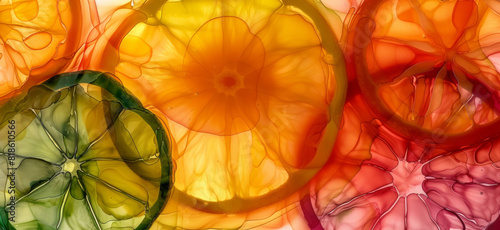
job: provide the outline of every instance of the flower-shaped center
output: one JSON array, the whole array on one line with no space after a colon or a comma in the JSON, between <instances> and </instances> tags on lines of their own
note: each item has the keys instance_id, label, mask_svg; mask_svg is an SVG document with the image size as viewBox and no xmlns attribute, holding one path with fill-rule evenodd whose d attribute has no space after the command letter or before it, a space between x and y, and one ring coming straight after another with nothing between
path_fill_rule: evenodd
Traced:
<instances>
[{"instance_id":1,"label":"flower-shaped center","mask_svg":"<svg viewBox=\"0 0 500 230\"><path fill-rule=\"evenodd\" d=\"M261 40L250 31L247 24L240 19L233 17L222 17L213 19L205 23L194 35L189 42L183 61L182 70L182 78L185 84L182 88L183 92L176 99L167 103L169 108L167 115L177 122L192 130L220 135L231 135L253 129L260 117L257 105L258 96L257 87L262 69L264 68L265 50Z\"/></svg>"},{"instance_id":2,"label":"flower-shaped center","mask_svg":"<svg viewBox=\"0 0 500 230\"><path fill-rule=\"evenodd\" d=\"M62 169L63 172L67 172L71 174L73 178L73 176L77 176L77 171L80 170L81 170L81 162L80 162L74 158L67 158L65 162L61 165Z\"/></svg>"},{"instance_id":3,"label":"flower-shaped center","mask_svg":"<svg viewBox=\"0 0 500 230\"><path fill-rule=\"evenodd\" d=\"M231 88L236 85L236 81L233 76L230 75L222 77L221 83L227 88Z\"/></svg>"},{"instance_id":4,"label":"flower-shaped center","mask_svg":"<svg viewBox=\"0 0 500 230\"><path fill-rule=\"evenodd\" d=\"M243 76L236 71L227 69L228 68L224 68L224 70L220 73L215 75L214 78L214 86L216 90L220 93L222 93L229 96L235 96L237 91L240 89L244 88L244 76Z\"/></svg>"},{"instance_id":5,"label":"flower-shaped center","mask_svg":"<svg viewBox=\"0 0 500 230\"><path fill-rule=\"evenodd\" d=\"M399 161L399 163L390 173L393 178L393 184L395 188L399 191L400 195L404 196L408 196L410 194L424 194L422 187L425 177L422 172L422 167L423 165L417 162L410 162L403 160L404 161Z\"/></svg>"}]
</instances>

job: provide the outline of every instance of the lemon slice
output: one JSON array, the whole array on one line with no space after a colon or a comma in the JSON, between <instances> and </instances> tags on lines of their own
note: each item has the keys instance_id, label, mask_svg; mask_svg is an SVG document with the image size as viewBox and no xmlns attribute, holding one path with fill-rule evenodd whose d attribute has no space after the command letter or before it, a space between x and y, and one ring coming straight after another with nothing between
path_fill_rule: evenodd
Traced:
<instances>
[{"instance_id":1,"label":"lemon slice","mask_svg":"<svg viewBox=\"0 0 500 230\"><path fill-rule=\"evenodd\" d=\"M0 224L5 228L31 229L147 229L158 215L166 202L172 183L172 164L169 157L170 145L166 133L158 119L125 90L121 84L106 74L90 71L85 71L59 75L38 86L32 87L23 98L14 98L2 106L0 111L0 131L2 137L0 141L0 205L6 208Z\"/></svg>"}]
</instances>

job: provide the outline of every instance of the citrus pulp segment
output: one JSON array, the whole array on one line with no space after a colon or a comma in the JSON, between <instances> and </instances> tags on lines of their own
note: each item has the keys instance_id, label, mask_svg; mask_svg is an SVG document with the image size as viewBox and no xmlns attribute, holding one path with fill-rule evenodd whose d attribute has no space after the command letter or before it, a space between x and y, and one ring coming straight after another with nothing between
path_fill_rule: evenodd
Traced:
<instances>
[{"instance_id":1,"label":"citrus pulp segment","mask_svg":"<svg viewBox=\"0 0 500 230\"><path fill-rule=\"evenodd\" d=\"M37 0L25 1L14 0L0 2L0 98L12 93L27 84L31 86L41 83L54 75L70 69L76 69L77 60L81 53L92 28L96 16L96 11L87 0Z\"/></svg>"}]
</instances>

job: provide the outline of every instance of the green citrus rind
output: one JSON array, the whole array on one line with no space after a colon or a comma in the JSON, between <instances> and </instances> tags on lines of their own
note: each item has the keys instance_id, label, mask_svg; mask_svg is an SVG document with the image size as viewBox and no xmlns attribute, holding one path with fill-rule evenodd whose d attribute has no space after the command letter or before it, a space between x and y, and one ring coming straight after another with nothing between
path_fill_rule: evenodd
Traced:
<instances>
[{"instance_id":1,"label":"green citrus rind","mask_svg":"<svg viewBox=\"0 0 500 230\"><path fill-rule=\"evenodd\" d=\"M0 181L5 178L0 199L0 206L6 207L0 212L0 229L63 229L74 228L70 222L93 220L93 224L86 227L97 229L109 229L122 228L147 229L161 212L166 203L173 184L173 166L170 156L170 137L160 121L153 113L149 111L116 80L108 74L94 71L82 71L58 75L37 86L33 87L27 92L0 105L0 132L7 132L9 122L19 117L33 117L23 129L14 135L20 140L15 147L18 154L12 161L13 167L8 167L10 162L7 138L0 138ZM14 206L20 205L23 212L14 213L15 219L11 219L9 202L12 196L18 199ZM58 212L57 218L51 217L50 210L45 213L35 213L45 205ZM10 193L7 185L12 181L9 176L11 171L16 171L14 192ZM51 141L55 145L45 149L59 150L55 156L44 154L44 146L50 145ZM81 95L95 104L89 106L91 113L82 109L85 105ZM79 123L79 119L92 119L91 111L98 115L105 114L99 119ZM38 134L45 133L48 137L23 138L32 134L39 126ZM58 129L58 122L49 123L45 119L62 120L63 128ZM58 191L59 185L64 193L49 195L51 191ZM143 210L132 210L133 205L143 205ZM70 217L86 210L87 216ZM146 145L148 140L156 146L140 145L135 142L140 141ZM84 125L104 125L102 130ZM118 178L124 181L110 182L107 178ZM99 130L97 138L90 137L95 130ZM22 128L26 121L19 120L17 125ZM40 215L58 222L41 220ZM137 186L137 192L132 187L123 188L129 185ZM33 139L31 147L24 143L30 143L28 139ZM66 115L59 111L70 111ZM116 165L124 168L112 168ZM141 181L132 181L137 177ZM108 154L103 158L101 153ZM37 170L36 166L43 166ZM30 166L29 170L24 169Z\"/></svg>"}]
</instances>

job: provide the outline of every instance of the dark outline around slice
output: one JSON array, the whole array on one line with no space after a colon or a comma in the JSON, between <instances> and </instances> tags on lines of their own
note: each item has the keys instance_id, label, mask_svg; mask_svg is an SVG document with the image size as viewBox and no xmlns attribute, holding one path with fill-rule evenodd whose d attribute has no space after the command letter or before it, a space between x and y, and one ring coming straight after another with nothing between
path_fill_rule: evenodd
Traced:
<instances>
[{"instance_id":1,"label":"dark outline around slice","mask_svg":"<svg viewBox=\"0 0 500 230\"><path fill-rule=\"evenodd\" d=\"M41 84L54 92L84 83L97 86L104 90L108 91L121 105L123 110L129 110L140 116L152 129L155 135L158 144L159 158L161 165L161 177L159 185L159 192L157 200L146 212L141 222L135 229L148 229L161 212L165 206L171 190L173 186L173 164L170 157L171 147L170 139L162 125L161 121L151 112L144 108L139 100L134 97L131 93L127 91L119 81L114 79L110 74L89 70L76 72L60 74L54 77ZM0 228L5 229L15 229L12 224L8 221L8 215L4 208L0 213ZM92 206L88 206L90 212L95 216ZM14 113L19 112L17 105L13 110ZM85 195L87 202L89 197ZM27 96L23 94L21 97ZM10 106L5 104L2 106Z\"/></svg>"}]
</instances>

